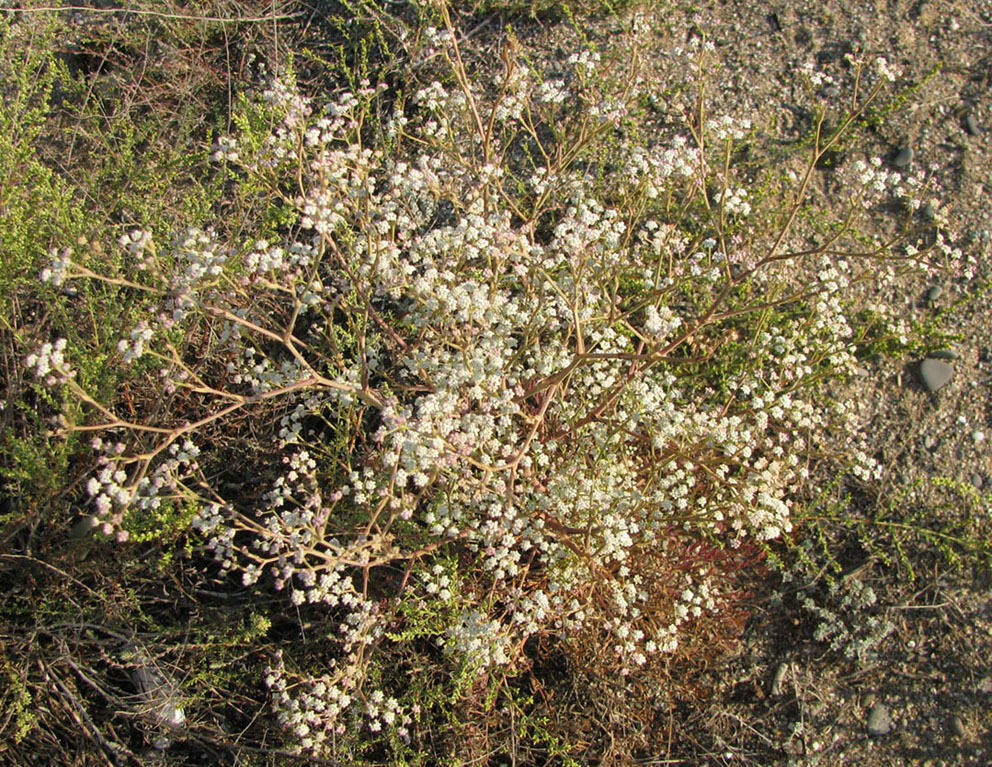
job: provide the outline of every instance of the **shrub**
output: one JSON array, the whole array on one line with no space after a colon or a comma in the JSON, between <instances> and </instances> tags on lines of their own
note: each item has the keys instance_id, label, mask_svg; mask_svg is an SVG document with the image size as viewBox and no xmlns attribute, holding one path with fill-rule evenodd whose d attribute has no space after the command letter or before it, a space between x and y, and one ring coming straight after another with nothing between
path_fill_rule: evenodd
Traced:
<instances>
[{"instance_id":1,"label":"shrub","mask_svg":"<svg viewBox=\"0 0 992 767\"><path fill-rule=\"evenodd\" d=\"M492 712L530 662L528 640L550 640L594 663L593 674L648 675L702 625L729 609L757 548L792 531L793 509L813 462L833 452L864 479L877 470L860 443L858 408L831 398L829 383L854 371L861 335L849 322L858 285L925 262L960 258L939 234L924 245L913 228L928 185L864 161L848 171L849 203L811 248L794 233L797 220L825 215L808 208L807 191L819 162L879 98L894 75L883 60L853 62L837 75L855 94L829 134L817 92L822 73L806 72L816 114L808 155L796 172L758 171L735 161L756 137L747 118L708 114L702 94L660 119L634 57L646 24L635 14L615 55L583 46L561 61L527 65L509 37L495 78L470 73L447 9L439 8L435 21L400 38L410 62L406 92L367 82L318 108L283 70L238 123L250 134L222 137L211 151L248 187L282 203L264 238L237 242L203 223L170 236L138 228L120 238L121 269L103 272L62 250L42 275L51 284L99 280L129 295L144 318L120 337L113 354L130 369L133 414L106 406L73 377L72 363L91 352L51 341L25 359L40 388L62 387L88 414L65 431L92 433L97 465L85 487L101 531L120 540L196 536L244 585L275 589L328 628L320 657L274 656L266 679L275 713L296 749L354 759L384 752L411 760L430 738L428 694L401 671L426 667L449 702ZM887 241L866 243L858 227L892 194L907 202L904 226ZM700 77L712 50L698 40L681 54Z\"/></svg>"}]
</instances>

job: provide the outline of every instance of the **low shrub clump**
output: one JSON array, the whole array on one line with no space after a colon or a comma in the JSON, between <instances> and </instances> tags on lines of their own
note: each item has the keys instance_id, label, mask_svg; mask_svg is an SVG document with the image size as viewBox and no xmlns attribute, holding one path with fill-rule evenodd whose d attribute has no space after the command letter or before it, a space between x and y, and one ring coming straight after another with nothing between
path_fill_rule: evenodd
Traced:
<instances>
[{"instance_id":1,"label":"low shrub clump","mask_svg":"<svg viewBox=\"0 0 992 767\"><path fill-rule=\"evenodd\" d=\"M804 72L815 115L796 167L755 168L744 159L761 134L744 116L712 114L700 84L660 106L637 55L650 29L635 13L610 51L579 43L559 61L532 62L508 35L495 72L470 67L449 11L441 6L410 28L389 19L408 66L404 88L366 81L324 103L304 94L289 67L281 67L210 150L217 167L233 179L235 200L266 200L258 234L245 239L232 227L200 220L176 234L134 227L115 244L120 258L96 264L62 246L40 275L53 292L87 281L112 285L141 318L104 349L108 365L125 365L126 402L104 402L75 373L77 361L96 352L53 337L25 357L39 387L66 401L62 430L88 439L94 454L83 499L101 534L124 544L189 542L212 555L242 586L278 592L321 632L317 650L272 652L264 680L290 747L320 757L410 759L479 746L478 717L511 717L522 699L516 682L534 663L534 646L549 643L587 664L587 674L648 678L703 631L732 635L731 613L745 574L771 543L794 532L795 512L816 463L829 460L867 481L878 471L863 445L859 408L831 396L831 384L853 373L866 339L853 320L859 286L923 264L951 267L960 256L938 234L924 240L914 228L930 190L922 177L892 172L866 159L845 170L849 198L840 212L812 209L806 195L818 165L882 100L895 75L883 59L850 61L831 74L851 95L829 131L824 127L823 72ZM885 242L860 236L864 220L892 199L901 200L904 221ZM713 51L698 39L678 54L701 83ZM812 242L795 231L808 219L824 224ZM550 733L529 736L567 754Z\"/></svg>"}]
</instances>

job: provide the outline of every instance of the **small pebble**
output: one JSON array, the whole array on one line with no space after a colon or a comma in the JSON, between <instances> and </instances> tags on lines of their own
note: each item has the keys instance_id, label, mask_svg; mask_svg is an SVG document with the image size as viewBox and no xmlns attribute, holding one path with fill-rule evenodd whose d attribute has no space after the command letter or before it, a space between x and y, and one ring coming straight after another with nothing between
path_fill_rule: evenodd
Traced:
<instances>
[{"instance_id":1,"label":"small pebble","mask_svg":"<svg viewBox=\"0 0 992 767\"><path fill-rule=\"evenodd\" d=\"M932 435L927 435L924 439L924 445L926 449L931 450L937 445L937 441Z\"/></svg>"},{"instance_id":2,"label":"small pebble","mask_svg":"<svg viewBox=\"0 0 992 767\"><path fill-rule=\"evenodd\" d=\"M980 444L984 442L986 438L986 436L984 432L980 430L977 430L972 433L972 439L975 444Z\"/></svg>"},{"instance_id":3,"label":"small pebble","mask_svg":"<svg viewBox=\"0 0 992 767\"><path fill-rule=\"evenodd\" d=\"M777 697L783 694L784 682L788 669L788 665L785 663L780 663L777 667L772 681L771 690L771 696Z\"/></svg>"},{"instance_id":4,"label":"small pebble","mask_svg":"<svg viewBox=\"0 0 992 767\"><path fill-rule=\"evenodd\" d=\"M977 136L981 131L976 118L973 113L969 113L965 119L965 128L967 133L972 136Z\"/></svg>"},{"instance_id":5,"label":"small pebble","mask_svg":"<svg viewBox=\"0 0 992 767\"><path fill-rule=\"evenodd\" d=\"M950 731L955 737L962 738L966 737L966 729L963 721L959 715L952 715L948 722Z\"/></svg>"},{"instance_id":6,"label":"small pebble","mask_svg":"<svg viewBox=\"0 0 992 767\"><path fill-rule=\"evenodd\" d=\"M935 285L928 290L927 295L927 300L930 302L934 302L942 295L943 289L940 285Z\"/></svg>"},{"instance_id":7,"label":"small pebble","mask_svg":"<svg viewBox=\"0 0 992 767\"><path fill-rule=\"evenodd\" d=\"M931 392L936 392L944 386L950 381L953 374L953 366L947 362L942 360L927 358L920 364L920 377L926 389Z\"/></svg>"},{"instance_id":8,"label":"small pebble","mask_svg":"<svg viewBox=\"0 0 992 767\"><path fill-rule=\"evenodd\" d=\"M959 358L959 354L952 349L941 349L933 352L928 355L930 358L948 360L955 360Z\"/></svg>"},{"instance_id":9,"label":"small pebble","mask_svg":"<svg viewBox=\"0 0 992 767\"><path fill-rule=\"evenodd\" d=\"M976 489L982 489L984 482L983 477L977 473L973 473L971 476L971 481L973 485Z\"/></svg>"},{"instance_id":10,"label":"small pebble","mask_svg":"<svg viewBox=\"0 0 992 767\"><path fill-rule=\"evenodd\" d=\"M892 163L898 168L904 168L910 165L913 159L913 152L912 148L907 146L900 150Z\"/></svg>"},{"instance_id":11,"label":"small pebble","mask_svg":"<svg viewBox=\"0 0 992 767\"><path fill-rule=\"evenodd\" d=\"M881 703L875 703L869 712L867 723L868 732L872 736L878 737L890 733L893 727L893 723L887 707Z\"/></svg>"}]
</instances>

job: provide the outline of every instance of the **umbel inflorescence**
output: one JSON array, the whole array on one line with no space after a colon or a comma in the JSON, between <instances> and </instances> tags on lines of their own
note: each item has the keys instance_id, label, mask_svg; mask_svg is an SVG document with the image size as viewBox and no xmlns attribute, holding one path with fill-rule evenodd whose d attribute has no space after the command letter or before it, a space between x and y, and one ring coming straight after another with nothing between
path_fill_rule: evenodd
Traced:
<instances>
[{"instance_id":1,"label":"umbel inflorescence","mask_svg":"<svg viewBox=\"0 0 992 767\"><path fill-rule=\"evenodd\" d=\"M753 129L743 118L688 116L680 129L647 138L635 128L649 88L634 64L581 49L548 72L523 65L510 47L494 80L470 78L451 27L427 30L409 50L424 84L407 97L368 84L319 108L285 75L271 81L254 113L271 120L271 131L219 139L212 157L291 210L291 223L243 245L209 229L188 229L165 242L139 229L119 241L130 262L126 276L97 274L62 250L42 276L56 285L75 278L106 279L138 295L147 316L120 340L115 352L182 412L126 418L92 399L72 376L63 341L44 346L26 361L37 375L87 401L107 435L92 442L100 458L86 489L103 532L126 540L134 523L179 503L197 508L190 524L225 568L239 573L244 585L276 588L295 605L318 605L335 617L334 660L316 676L274 660L267 679L278 715L300 747L319 754L349 730L411 739L415 713L402 702L402 685L375 663L415 623L454 665L471 674L520 669L529 636L595 637L625 674L678 647L683 631L727 602L720 567L691 557L702 541L732 553L750 541L767 542L792 530L791 509L813 454L843 443L854 470L867 477L876 469L858 445L858 413L826 396L825 382L854 369L857 335L846 315L853 284L907 259L880 245L870 265L843 256L841 235L821 247L793 252L790 231L813 165L831 139L817 136L806 177L794 176L792 208L777 217L754 213L761 200L728 160ZM275 446L248 445L239 458L265 485L253 495L228 490L201 466L224 427L255 417L272 427ZM852 222L883 195L919 196L922 182L862 164L851 191ZM863 110L885 84L856 62Z\"/></svg>"}]
</instances>

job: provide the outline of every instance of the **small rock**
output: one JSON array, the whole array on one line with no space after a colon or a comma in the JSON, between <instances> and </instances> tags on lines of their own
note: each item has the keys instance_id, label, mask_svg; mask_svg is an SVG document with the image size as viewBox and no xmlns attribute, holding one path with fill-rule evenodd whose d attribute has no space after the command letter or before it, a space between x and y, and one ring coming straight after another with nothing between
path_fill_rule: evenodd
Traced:
<instances>
[{"instance_id":1,"label":"small rock","mask_svg":"<svg viewBox=\"0 0 992 767\"><path fill-rule=\"evenodd\" d=\"M953 349L940 349L932 352L928 355L930 358L948 360L956 360L959 358L959 354Z\"/></svg>"},{"instance_id":2,"label":"small rock","mask_svg":"<svg viewBox=\"0 0 992 767\"><path fill-rule=\"evenodd\" d=\"M936 392L948 383L953 375L953 366L947 362L937 359L927 358L920 364L920 377L927 390L931 392Z\"/></svg>"},{"instance_id":3,"label":"small rock","mask_svg":"<svg viewBox=\"0 0 992 767\"><path fill-rule=\"evenodd\" d=\"M971 436L972 440L976 445L981 444L985 441L986 437L984 431L978 430L973 431Z\"/></svg>"},{"instance_id":4,"label":"small rock","mask_svg":"<svg viewBox=\"0 0 992 767\"><path fill-rule=\"evenodd\" d=\"M153 660L140 649L132 645L128 645L120 658L131 665L131 678L142 704L141 712L159 731L153 741L155 749L164 750L172 745L174 735L186 726L186 715L181 705L179 691L172 681L159 669Z\"/></svg>"},{"instance_id":5,"label":"small rock","mask_svg":"<svg viewBox=\"0 0 992 767\"><path fill-rule=\"evenodd\" d=\"M942 295L943 289L941 285L935 285L928 290L927 295L927 300L930 302L934 302Z\"/></svg>"},{"instance_id":6,"label":"small rock","mask_svg":"<svg viewBox=\"0 0 992 767\"><path fill-rule=\"evenodd\" d=\"M99 522L96 517L88 515L83 517L76 522L70 530L69 535L70 539L77 540L90 537L93 530L99 526Z\"/></svg>"},{"instance_id":7,"label":"small rock","mask_svg":"<svg viewBox=\"0 0 992 767\"><path fill-rule=\"evenodd\" d=\"M772 681L771 690L771 694L774 698L780 696L783 692L784 681L788 670L788 665L785 663L780 663L777 667Z\"/></svg>"},{"instance_id":8,"label":"small rock","mask_svg":"<svg viewBox=\"0 0 992 767\"><path fill-rule=\"evenodd\" d=\"M956 738L964 738L966 735L966 729L963 721L959 715L952 715L948 721L948 725L951 732Z\"/></svg>"},{"instance_id":9,"label":"small rock","mask_svg":"<svg viewBox=\"0 0 992 767\"><path fill-rule=\"evenodd\" d=\"M971 477L971 481L973 485L976 489L982 489L984 482L983 477L977 473L972 473Z\"/></svg>"},{"instance_id":10,"label":"small rock","mask_svg":"<svg viewBox=\"0 0 992 767\"><path fill-rule=\"evenodd\" d=\"M895 157L893 163L896 168L904 168L910 165L913 159L913 151L911 147L907 146L900 150L898 154Z\"/></svg>"},{"instance_id":11,"label":"small rock","mask_svg":"<svg viewBox=\"0 0 992 767\"><path fill-rule=\"evenodd\" d=\"M965 118L965 129L968 134L972 136L978 136L981 130L973 113L969 113Z\"/></svg>"},{"instance_id":12,"label":"small rock","mask_svg":"<svg viewBox=\"0 0 992 767\"><path fill-rule=\"evenodd\" d=\"M926 449L931 450L936 446L937 440L931 435L927 435L924 439L924 445Z\"/></svg>"},{"instance_id":13,"label":"small rock","mask_svg":"<svg viewBox=\"0 0 992 767\"><path fill-rule=\"evenodd\" d=\"M883 736L891 732L893 725L891 717L887 708L884 704L877 702L872 707L868 714L867 726L869 734L876 737Z\"/></svg>"}]
</instances>

